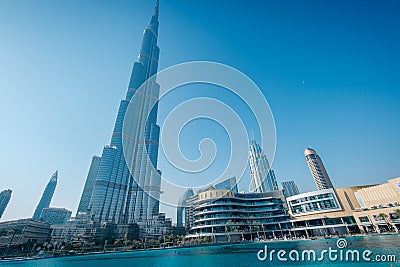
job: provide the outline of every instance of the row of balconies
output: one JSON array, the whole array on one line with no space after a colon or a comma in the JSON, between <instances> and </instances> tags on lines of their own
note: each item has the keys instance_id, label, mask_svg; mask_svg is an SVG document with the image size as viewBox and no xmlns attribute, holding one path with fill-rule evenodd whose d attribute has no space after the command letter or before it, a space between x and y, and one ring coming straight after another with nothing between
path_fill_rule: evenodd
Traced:
<instances>
[{"instance_id":1,"label":"row of balconies","mask_svg":"<svg viewBox=\"0 0 400 267\"><path fill-rule=\"evenodd\" d=\"M277 202L265 201L251 202L247 202L247 201L243 203L239 202L231 201L221 201L216 200L218 201L208 201L205 203L201 203L203 204L196 205L195 209L196 209L207 206L268 206L275 205L279 204Z\"/></svg>"},{"instance_id":2,"label":"row of balconies","mask_svg":"<svg viewBox=\"0 0 400 267\"><path fill-rule=\"evenodd\" d=\"M240 216L236 216L220 217L218 216L206 218L201 218L195 219L195 223L197 223L215 220L263 220L273 218L284 218L288 216L284 214L278 214L276 215L268 215L260 217L256 217Z\"/></svg>"},{"instance_id":3,"label":"row of balconies","mask_svg":"<svg viewBox=\"0 0 400 267\"><path fill-rule=\"evenodd\" d=\"M206 214L225 213L232 212L232 211L240 213L249 214L267 212L282 211L282 209L281 208L277 208L259 209L240 209L240 210L232 208L223 208L217 209L219 208L215 208L211 209L204 209L201 211L195 213L194 216L204 215Z\"/></svg>"}]
</instances>

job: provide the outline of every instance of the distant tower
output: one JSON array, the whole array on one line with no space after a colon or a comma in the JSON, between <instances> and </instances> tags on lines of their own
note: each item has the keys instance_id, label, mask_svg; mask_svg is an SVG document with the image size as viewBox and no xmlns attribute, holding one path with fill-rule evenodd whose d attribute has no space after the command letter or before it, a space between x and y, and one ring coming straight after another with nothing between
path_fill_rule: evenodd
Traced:
<instances>
[{"instance_id":1,"label":"distant tower","mask_svg":"<svg viewBox=\"0 0 400 267\"><path fill-rule=\"evenodd\" d=\"M11 198L12 190L8 189L9 190L5 190L0 193L0 218L1 218Z\"/></svg>"},{"instance_id":2,"label":"distant tower","mask_svg":"<svg viewBox=\"0 0 400 267\"><path fill-rule=\"evenodd\" d=\"M297 195L299 194L299 190L297 186L294 181L286 181L282 182L283 191L286 198L292 196Z\"/></svg>"},{"instance_id":3,"label":"distant tower","mask_svg":"<svg viewBox=\"0 0 400 267\"><path fill-rule=\"evenodd\" d=\"M58 175L58 171L56 171L52 176L43 193L39 203L36 208L36 209L32 218L33 219L39 220L41 216L42 210L49 207L55 190L57 183Z\"/></svg>"},{"instance_id":4,"label":"distant tower","mask_svg":"<svg viewBox=\"0 0 400 267\"><path fill-rule=\"evenodd\" d=\"M273 191L278 190L278 186L276 180L274 172L270 167L268 160L266 156L262 150L259 144L258 145L253 137L251 137L250 144L249 158L250 164L251 185L250 187L251 191L261 193L269 192Z\"/></svg>"},{"instance_id":5,"label":"distant tower","mask_svg":"<svg viewBox=\"0 0 400 267\"><path fill-rule=\"evenodd\" d=\"M306 148L304 153L307 163L312 174L314 180L317 186L318 190L328 189L329 188L333 188L333 186L321 159L315 150L310 148Z\"/></svg>"},{"instance_id":6,"label":"distant tower","mask_svg":"<svg viewBox=\"0 0 400 267\"><path fill-rule=\"evenodd\" d=\"M85 184L81 197L79 205L77 210L77 214L80 212L88 212L89 210L89 206L94 186L94 182L97 176L99 168L101 161L101 157L97 156L93 156L89 170L86 180Z\"/></svg>"},{"instance_id":7,"label":"distant tower","mask_svg":"<svg viewBox=\"0 0 400 267\"><path fill-rule=\"evenodd\" d=\"M183 194L179 200L177 210L177 225L178 227L182 227L183 225L183 217L184 211L187 205L186 202L189 198L193 196L194 194L193 190L190 188L191 189L187 189L184 194ZM187 221L186 224L185 226L187 226Z\"/></svg>"},{"instance_id":8,"label":"distant tower","mask_svg":"<svg viewBox=\"0 0 400 267\"><path fill-rule=\"evenodd\" d=\"M238 190L237 181L235 176L232 177L214 185L215 189L220 190L232 190L236 195L238 192Z\"/></svg>"}]
</instances>

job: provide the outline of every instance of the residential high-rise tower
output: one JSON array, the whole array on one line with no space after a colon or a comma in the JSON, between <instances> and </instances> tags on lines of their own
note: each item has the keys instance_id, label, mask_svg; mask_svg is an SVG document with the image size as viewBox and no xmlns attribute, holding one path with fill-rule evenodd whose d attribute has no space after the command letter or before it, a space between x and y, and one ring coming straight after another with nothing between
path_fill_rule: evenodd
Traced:
<instances>
[{"instance_id":1,"label":"residential high-rise tower","mask_svg":"<svg viewBox=\"0 0 400 267\"><path fill-rule=\"evenodd\" d=\"M319 190L327 189L329 188L333 188L333 186L322 161L321 159L315 150L310 148L306 148L304 153L307 163L312 175L318 189Z\"/></svg>"},{"instance_id":2,"label":"residential high-rise tower","mask_svg":"<svg viewBox=\"0 0 400 267\"><path fill-rule=\"evenodd\" d=\"M55 190L57 183L58 175L58 171L56 171L52 176L46 187L38 204L35 210L34 214L32 218L33 219L39 220L41 216L42 210L49 207Z\"/></svg>"}]
</instances>

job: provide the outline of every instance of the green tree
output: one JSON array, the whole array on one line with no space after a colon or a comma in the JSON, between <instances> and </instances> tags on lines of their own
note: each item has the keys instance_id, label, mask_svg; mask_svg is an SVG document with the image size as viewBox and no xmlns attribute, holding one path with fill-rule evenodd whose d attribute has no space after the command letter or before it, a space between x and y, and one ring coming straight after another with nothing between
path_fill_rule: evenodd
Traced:
<instances>
[{"instance_id":1,"label":"green tree","mask_svg":"<svg viewBox=\"0 0 400 267\"><path fill-rule=\"evenodd\" d=\"M11 246L13 241L14 241L15 236L18 235L22 233L22 230L19 228L13 228L15 229L11 230L12 236L10 240L9 246Z\"/></svg>"},{"instance_id":2,"label":"green tree","mask_svg":"<svg viewBox=\"0 0 400 267\"><path fill-rule=\"evenodd\" d=\"M12 233L12 236L8 245L4 253L5 255L7 254L9 249L12 245L12 243L14 240L15 236L21 234L23 231L19 228L15 228L13 229L8 233Z\"/></svg>"},{"instance_id":3,"label":"green tree","mask_svg":"<svg viewBox=\"0 0 400 267\"><path fill-rule=\"evenodd\" d=\"M396 209L393 213L393 218L398 219L400 218L400 209Z\"/></svg>"}]
</instances>

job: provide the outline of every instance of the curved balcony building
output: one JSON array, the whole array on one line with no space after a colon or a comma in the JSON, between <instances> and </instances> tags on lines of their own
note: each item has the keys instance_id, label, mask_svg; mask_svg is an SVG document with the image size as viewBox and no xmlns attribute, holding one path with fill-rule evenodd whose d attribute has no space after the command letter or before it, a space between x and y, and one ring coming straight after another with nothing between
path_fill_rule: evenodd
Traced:
<instances>
[{"instance_id":1,"label":"curved balcony building","mask_svg":"<svg viewBox=\"0 0 400 267\"><path fill-rule=\"evenodd\" d=\"M193 212L194 222L187 238L192 239L196 239L201 238L216 242L226 242L244 240L253 240L257 238L277 238L290 235L289 231L290 227L289 215L287 213L282 191L281 190L267 193L240 193L236 194L230 190L216 190L212 186L206 191L199 193L197 201L194 202Z\"/></svg>"}]
</instances>

